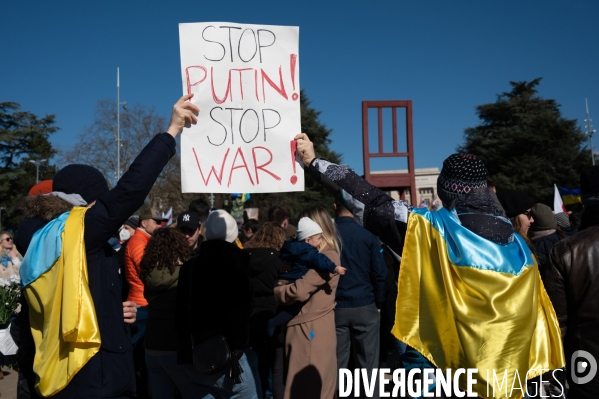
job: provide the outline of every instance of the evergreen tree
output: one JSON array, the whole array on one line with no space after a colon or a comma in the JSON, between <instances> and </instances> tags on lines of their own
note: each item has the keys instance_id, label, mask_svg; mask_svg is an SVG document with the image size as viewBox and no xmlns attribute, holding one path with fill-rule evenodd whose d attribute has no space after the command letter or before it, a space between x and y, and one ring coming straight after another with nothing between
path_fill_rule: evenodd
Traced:
<instances>
[{"instance_id":1,"label":"evergreen tree","mask_svg":"<svg viewBox=\"0 0 599 399\"><path fill-rule=\"evenodd\" d=\"M554 184L570 188L578 187L580 169L590 164L589 150L584 148L586 137L577 126L577 120L562 117L558 103L552 99L545 99L537 95L537 88L542 78L537 78L530 82L510 82L513 90L498 95L496 102L477 106L477 113L482 122L477 127L465 129L465 143L457 148L458 151L475 154L485 162L490 175L496 182L499 187L514 189L526 192L537 202L543 202L552 206L553 200Z\"/></svg>"},{"instance_id":2,"label":"evergreen tree","mask_svg":"<svg viewBox=\"0 0 599 399\"><path fill-rule=\"evenodd\" d=\"M317 205L325 207L330 211L332 216L334 198L318 183L306 172L305 175L305 191L301 192L262 194L252 194L251 199L246 205L246 207L255 207L260 208L260 214L261 222L266 221L266 214L269 208L276 205L284 205L290 208L292 221L296 218L300 211L308 207ZM337 163L341 163L341 154L328 149L331 142L329 136L332 130L326 127L319 119L321 112L316 110L310 106L310 101L304 91L301 89L300 96L301 124L302 132L307 134L314 145L315 151L319 157L327 159L332 162Z\"/></svg>"},{"instance_id":3,"label":"evergreen tree","mask_svg":"<svg viewBox=\"0 0 599 399\"><path fill-rule=\"evenodd\" d=\"M1 102L0 107L0 176L0 206L6 209L2 211L2 228L17 228L20 217L14 211L15 207L21 198L27 194L29 190L36 182L36 166L29 160L36 160L47 159L39 167L40 180L51 179L57 170L54 166L49 164L50 159L54 156L56 152L49 141L49 135L59 130L55 125L54 115L50 115L40 118L29 112L19 111L19 104L12 102Z\"/></svg>"}]
</instances>

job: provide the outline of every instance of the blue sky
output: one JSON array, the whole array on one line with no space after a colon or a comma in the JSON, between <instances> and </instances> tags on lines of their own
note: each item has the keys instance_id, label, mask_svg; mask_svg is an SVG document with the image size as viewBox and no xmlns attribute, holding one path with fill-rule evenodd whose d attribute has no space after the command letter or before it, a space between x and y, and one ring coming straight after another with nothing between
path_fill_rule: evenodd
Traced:
<instances>
[{"instance_id":1,"label":"blue sky","mask_svg":"<svg viewBox=\"0 0 599 399\"><path fill-rule=\"evenodd\" d=\"M495 101L497 93L511 90L508 81L520 81L543 77L539 90L543 97L556 99L565 117L578 119L580 125L585 117L585 97L599 127L599 2L592 0L499 1L305 1L300 2L276 1L103 1L22 1L4 2L0 12L0 35L2 54L0 65L0 101L16 101L25 110L41 115L55 114L61 130L51 138L57 148L66 149L92 121L95 104L99 99L116 98L116 67L121 70L121 100L153 106L166 117L181 92L178 23L209 21L300 26L299 62L301 83L316 109L322 111L321 121L332 129L332 148L343 154L343 161L362 174L361 105L362 100L412 100L416 167L441 167L443 161L463 140L463 130L478 123L474 106ZM400 161L372 165L373 169L403 167Z\"/></svg>"}]
</instances>

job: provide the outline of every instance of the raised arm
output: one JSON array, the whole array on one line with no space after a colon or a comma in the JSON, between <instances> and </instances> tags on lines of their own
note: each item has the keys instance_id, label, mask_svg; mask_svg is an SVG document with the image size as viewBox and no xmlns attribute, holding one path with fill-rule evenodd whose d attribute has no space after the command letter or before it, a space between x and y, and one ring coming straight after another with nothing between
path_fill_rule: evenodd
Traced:
<instances>
[{"instance_id":1,"label":"raised arm","mask_svg":"<svg viewBox=\"0 0 599 399\"><path fill-rule=\"evenodd\" d=\"M169 160L175 154L176 148L175 139L183 127L197 121L195 114L200 110L193 104L186 101L194 95L185 95L174 105L171 118L167 132L156 135L144 148L118 182L114 188L99 198L96 203L86 214L86 228L85 232L86 248L91 249L100 248L136 210L142 206L145 199L162 170Z\"/></svg>"},{"instance_id":2,"label":"raised arm","mask_svg":"<svg viewBox=\"0 0 599 399\"><path fill-rule=\"evenodd\" d=\"M302 133L296 136L298 154L313 178L322 184L334 195L339 196L354 214L358 211L362 211L363 226L376 235L398 254L402 252L409 213L413 208L406 202L394 200L383 191L372 185L358 175L346 165L338 165L316 157L312 143L306 134ZM364 207L356 206L355 201L360 202Z\"/></svg>"}]
</instances>

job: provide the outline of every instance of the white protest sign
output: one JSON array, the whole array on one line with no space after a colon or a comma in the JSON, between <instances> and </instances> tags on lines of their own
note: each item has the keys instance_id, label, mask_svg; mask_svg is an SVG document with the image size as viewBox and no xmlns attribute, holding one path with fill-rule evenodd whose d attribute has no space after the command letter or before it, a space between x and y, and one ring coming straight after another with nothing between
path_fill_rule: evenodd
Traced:
<instances>
[{"instance_id":1,"label":"white protest sign","mask_svg":"<svg viewBox=\"0 0 599 399\"><path fill-rule=\"evenodd\" d=\"M252 193L304 191L303 170L296 159L294 136L301 132L298 49L299 27L294 27L213 22L209 23L183 23L179 25L183 94L195 93L191 101L200 108L197 124L184 129L181 140L181 165L182 193L216 192L223 193L245 192Z\"/></svg>"}]
</instances>

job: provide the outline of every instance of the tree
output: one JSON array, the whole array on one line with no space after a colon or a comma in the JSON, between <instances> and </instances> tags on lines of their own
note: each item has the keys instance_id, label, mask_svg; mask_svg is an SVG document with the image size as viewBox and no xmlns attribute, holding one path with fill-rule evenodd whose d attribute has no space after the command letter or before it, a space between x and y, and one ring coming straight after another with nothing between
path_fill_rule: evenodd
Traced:
<instances>
[{"instance_id":1,"label":"tree","mask_svg":"<svg viewBox=\"0 0 599 399\"><path fill-rule=\"evenodd\" d=\"M300 211L307 207L315 205L323 206L332 212L334 199L328 192L307 173L305 173L305 191L289 193L253 194L247 207L257 207L261 209L260 216L262 222L266 220L266 213L271 206L278 205L285 205L290 208L292 218L296 218ZM332 130L327 128L319 119L321 112L316 110L310 106L310 101L304 91L301 89L300 96L301 126L302 132L306 133L310 138L314 145L315 151L319 157L327 159L332 162L337 163L341 163L341 154L328 149L331 142L329 136Z\"/></svg>"},{"instance_id":2,"label":"tree","mask_svg":"<svg viewBox=\"0 0 599 399\"><path fill-rule=\"evenodd\" d=\"M20 111L20 104L12 102L1 102L0 107L0 176L0 206L6 209L2 213L2 227L15 229L18 225L20 217L14 210L20 200L36 182L36 166L28 161L46 159L45 163L40 163L40 180L54 177L56 168L48 163L56 152L49 141L50 134L55 133L59 128L54 125L56 116L50 115L40 118L30 112Z\"/></svg>"},{"instance_id":3,"label":"tree","mask_svg":"<svg viewBox=\"0 0 599 399\"><path fill-rule=\"evenodd\" d=\"M65 163L84 163L94 166L104 174L112 187L116 183L117 163L117 117L116 102L112 100L99 100L96 106L93 123L85 128L79 136L78 142L68 151L63 156ZM120 131L121 147L120 151L121 163L121 175L125 172L134 159L155 134L164 131L166 122L162 116L156 114L154 109L137 104L129 107L127 111L121 111L120 118Z\"/></svg>"},{"instance_id":4,"label":"tree","mask_svg":"<svg viewBox=\"0 0 599 399\"><path fill-rule=\"evenodd\" d=\"M542 78L537 78L530 82L510 82L513 90L498 95L496 102L482 105L476 107L477 113L482 122L478 126L465 129L465 143L457 148L458 151L471 153L480 157L485 163L490 175L500 187L515 189L526 192L537 202L542 202L553 205L553 185L568 187L578 187L580 169L589 164L590 152L585 148L586 138L574 119L567 119L562 116L556 101L552 99L545 99L537 95L537 88Z\"/></svg>"},{"instance_id":5,"label":"tree","mask_svg":"<svg viewBox=\"0 0 599 399\"><path fill-rule=\"evenodd\" d=\"M116 101L104 99L97 102L93 123L80 134L78 142L69 150L62 155L64 164L81 163L94 166L105 175L111 187L116 184L117 159L117 122ZM165 118L157 114L154 108L137 104L130 106L127 111L120 112L121 164L121 175L125 172L136 157L150 140L157 134L165 131L167 126ZM148 202L151 206L165 211L172 206L175 213L185 210L188 203L199 195L181 194L180 165L180 158L178 152L167 164L158 178L148 196Z\"/></svg>"}]
</instances>

